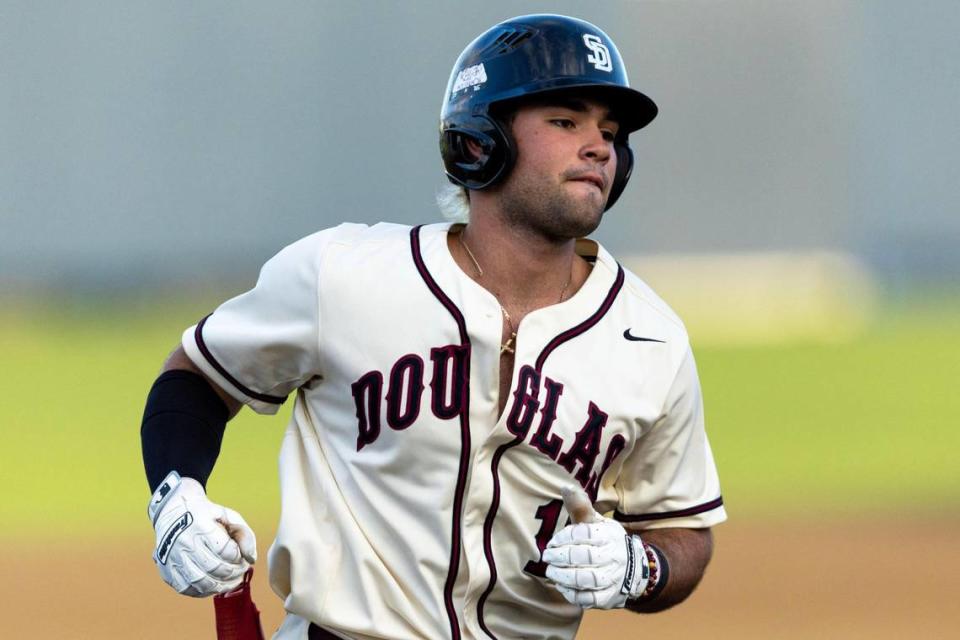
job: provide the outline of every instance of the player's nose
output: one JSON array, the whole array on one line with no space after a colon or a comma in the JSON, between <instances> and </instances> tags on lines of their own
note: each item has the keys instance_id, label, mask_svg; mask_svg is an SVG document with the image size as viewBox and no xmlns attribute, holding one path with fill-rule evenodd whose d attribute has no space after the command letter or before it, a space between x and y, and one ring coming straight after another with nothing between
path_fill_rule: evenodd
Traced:
<instances>
[{"instance_id":1,"label":"player's nose","mask_svg":"<svg viewBox=\"0 0 960 640\"><path fill-rule=\"evenodd\" d=\"M609 161L612 156L612 142L607 139L607 134L598 127L588 127L585 133L585 137L581 151L581 156L594 162L603 163Z\"/></svg>"}]
</instances>

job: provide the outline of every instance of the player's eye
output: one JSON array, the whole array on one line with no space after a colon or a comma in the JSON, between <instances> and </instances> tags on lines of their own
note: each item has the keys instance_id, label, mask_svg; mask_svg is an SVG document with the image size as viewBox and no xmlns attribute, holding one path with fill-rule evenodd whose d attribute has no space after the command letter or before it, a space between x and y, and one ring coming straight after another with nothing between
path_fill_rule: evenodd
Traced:
<instances>
[{"instance_id":1,"label":"player's eye","mask_svg":"<svg viewBox=\"0 0 960 640\"><path fill-rule=\"evenodd\" d=\"M605 141L609 142L613 142L616 137L616 132L612 130L608 129L602 130L602 135Z\"/></svg>"},{"instance_id":2,"label":"player's eye","mask_svg":"<svg viewBox=\"0 0 960 640\"><path fill-rule=\"evenodd\" d=\"M553 124L561 128L568 129L574 128L575 124L571 119L565 118L554 118L549 121Z\"/></svg>"}]
</instances>

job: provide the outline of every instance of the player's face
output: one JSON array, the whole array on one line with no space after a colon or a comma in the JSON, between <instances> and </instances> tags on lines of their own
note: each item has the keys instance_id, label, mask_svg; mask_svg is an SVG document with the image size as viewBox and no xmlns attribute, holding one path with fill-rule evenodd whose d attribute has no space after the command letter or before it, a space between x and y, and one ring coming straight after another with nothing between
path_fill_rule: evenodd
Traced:
<instances>
[{"instance_id":1,"label":"player's face","mask_svg":"<svg viewBox=\"0 0 960 640\"><path fill-rule=\"evenodd\" d=\"M613 143L619 127L605 104L592 100L576 98L558 98L550 102L520 107L515 113L512 129L517 148L517 162L500 191L501 209L511 223L536 231L547 238L560 240L585 236L594 231L600 223L613 180L617 161Z\"/></svg>"}]
</instances>

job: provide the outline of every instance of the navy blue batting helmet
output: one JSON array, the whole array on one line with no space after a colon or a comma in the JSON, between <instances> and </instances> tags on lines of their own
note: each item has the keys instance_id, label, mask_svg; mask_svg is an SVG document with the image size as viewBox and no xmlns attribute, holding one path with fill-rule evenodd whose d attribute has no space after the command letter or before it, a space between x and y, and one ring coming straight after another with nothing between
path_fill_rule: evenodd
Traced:
<instances>
[{"instance_id":1,"label":"navy blue batting helmet","mask_svg":"<svg viewBox=\"0 0 960 640\"><path fill-rule=\"evenodd\" d=\"M483 189L506 177L514 164L516 147L502 116L513 102L530 96L573 91L594 95L608 104L620 125L615 144L618 162L616 173L606 205L608 210L621 194L632 172L633 156L627 141L628 134L647 125L657 115L657 107L649 97L630 87L621 56L609 36L589 22L561 15L537 14L513 18L496 25L479 36L462 52L452 70L441 107L440 148L448 180L469 189ZM467 140L473 141L483 149L479 157L467 149Z\"/></svg>"}]
</instances>

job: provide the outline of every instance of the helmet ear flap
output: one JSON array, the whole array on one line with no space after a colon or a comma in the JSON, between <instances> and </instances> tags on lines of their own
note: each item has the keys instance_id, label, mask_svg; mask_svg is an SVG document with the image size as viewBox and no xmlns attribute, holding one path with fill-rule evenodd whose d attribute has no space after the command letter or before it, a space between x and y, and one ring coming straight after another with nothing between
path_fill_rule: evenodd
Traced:
<instances>
[{"instance_id":1,"label":"helmet ear flap","mask_svg":"<svg viewBox=\"0 0 960 640\"><path fill-rule=\"evenodd\" d=\"M605 207L605 211L610 209L618 199L622 193L632 173L634 159L632 150L624 139L623 141L617 141L614 146L617 157L617 165L611 190Z\"/></svg>"},{"instance_id":2,"label":"helmet ear flap","mask_svg":"<svg viewBox=\"0 0 960 640\"><path fill-rule=\"evenodd\" d=\"M448 151L450 161L459 169L464 172L471 173L482 171L488 161L495 142L488 136L480 132L460 129L450 129L442 133L445 139L443 143Z\"/></svg>"},{"instance_id":3,"label":"helmet ear flap","mask_svg":"<svg viewBox=\"0 0 960 640\"><path fill-rule=\"evenodd\" d=\"M482 189L491 185L508 173L515 159L515 147L512 138L500 124L492 118L479 116L446 128L441 132L440 141L441 154L448 178L452 182L470 189Z\"/></svg>"}]
</instances>

